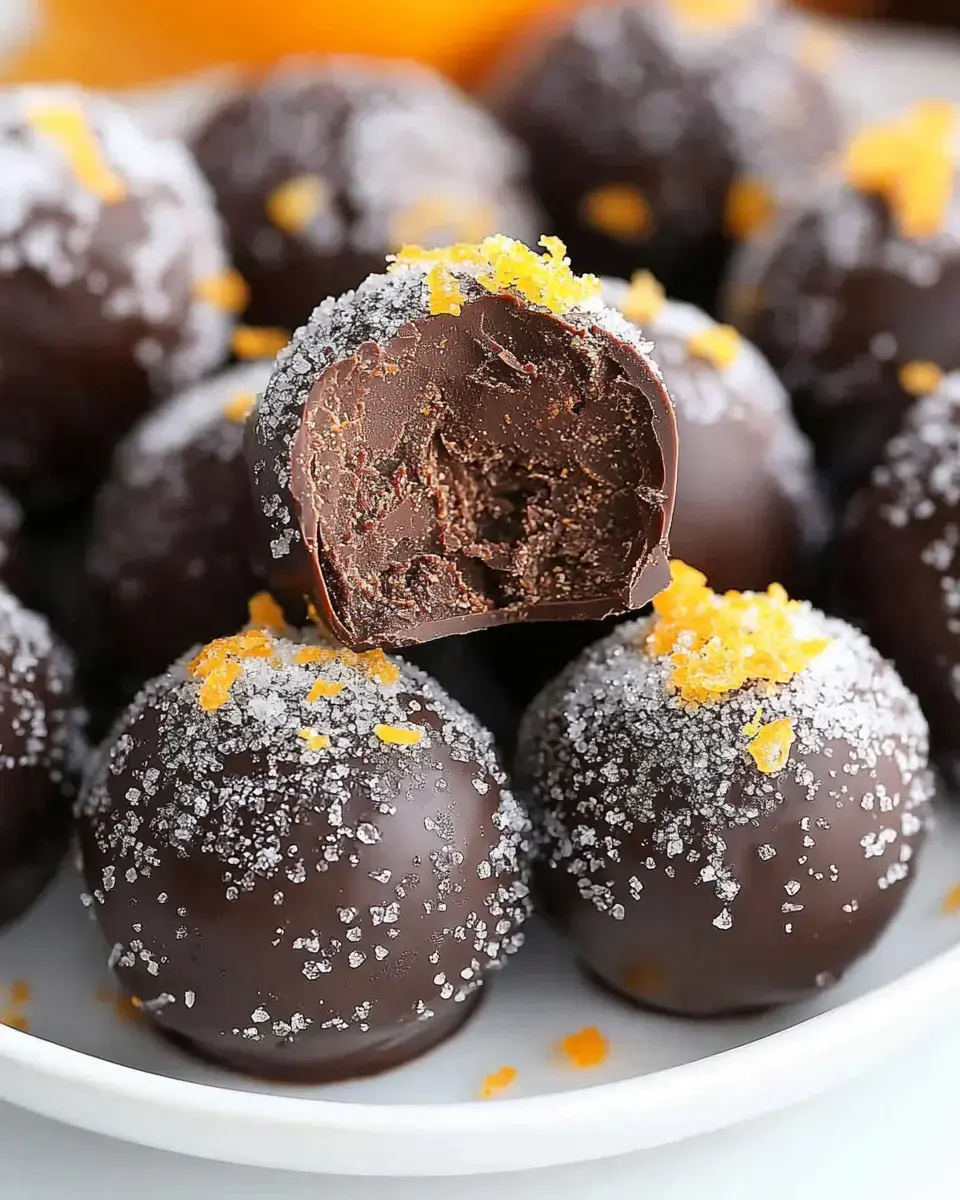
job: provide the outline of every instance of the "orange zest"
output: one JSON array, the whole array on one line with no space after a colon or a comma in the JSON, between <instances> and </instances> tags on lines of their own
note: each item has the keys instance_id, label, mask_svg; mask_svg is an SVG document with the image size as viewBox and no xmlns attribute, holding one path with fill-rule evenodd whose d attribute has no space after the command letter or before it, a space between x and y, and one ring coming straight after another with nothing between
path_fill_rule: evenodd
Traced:
<instances>
[{"instance_id":1,"label":"orange zest","mask_svg":"<svg viewBox=\"0 0 960 1200\"><path fill-rule=\"evenodd\" d=\"M266 200L266 210L268 218L275 227L288 234L295 235L303 232L329 202L329 189L322 177L316 174L304 174L290 179L280 184L271 191Z\"/></svg>"},{"instance_id":2,"label":"orange zest","mask_svg":"<svg viewBox=\"0 0 960 1200\"><path fill-rule=\"evenodd\" d=\"M899 368L898 379L901 387L908 394L915 397L919 397L931 394L939 388L944 378L944 371L936 364L929 361L916 360L904 364Z\"/></svg>"},{"instance_id":3,"label":"orange zest","mask_svg":"<svg viewBox=\"0 0 960 1200\"><path fill-rule=\"evenodd\" d=\"M289 333L278 328L240 325L233 331L232 348L235 355L241 360L254 360L274 357L289 343Z\"/></svg>"},{"instance_id":4,"label":"orange zest","mask_svg":"<svg viewBox=\"0 0 960 1200\"><path fill-rule=\"evenodd\" d=\"M465 298L458 282L448 267L442 263L436 263L427 273L426 279L429 299L429 310L432 315L445 314L460 316Z\"/></svg>"},{"instance_id":5,"label":"orange zest","mask_svg":"<svg viewBox=\"0 0 960 1200\"><path fill-rule=\"evenodd\" d=\"M640 325L650 324L656 320L666 303L665 289L650 271L643 270L634 273L630 281L629 287L620 306L622 312L628 319Z\"/></svg>"},{"instance_id":6,"label":"orange zest","mask_svg":"<svg viewBox=\"0 0 960 1200\"><path fill-rule=\"evenodd\" d=\"M398 681L400 675L399 667L388 659L380 648L358 653L342 647L305 646L296 653L295 662L300 665L339 663L344 666L358 670L372 680L388 686Z\"/></svg>"},{"instance_id":7,"label":"orange zest","mask_svg":"<svg viewBox=\"0 0 960 1200\"><path fill-rule=\"evenodd\" d=\"M240 634L215 640L201 649L187 665L186 669L189 675L202 681L198 696L199 705L205 712L214 712L229 701L232 687L243 673L243 660L251 658L269 658L273 653L274 646L271 636L260 630L249 630Z\"/></svg>"},{"instance_id":8,"label":"orange zest","mask_svg":"<svg viewBox=\"0 0 960 1200\"><path fill-rule=\"evenodd\" d=\"M494 235L478 243L459 243L437 250L428 250L418 246L405 246L392 258L390 270L413 264L427 266L441 264L447 267L464 264L476 271L476 281L484 289L495 294L517 293L529 303L541 306L558 315L567 312L575 306L600 295L601 281L592 275L577 276L571 270L564 243L555 237L540 237L540 244L546 251L540 255L522 243L503 235Z\"/></svg>"},{"instance_id":9,"label":"orange zest","mask_svg":"<svg viewBox=\"0 0 960 1200\"><path fill-rule=\"evenodd\" d=\"M374 731L378 739L385 744L403 746L416 746L423 740L423 731L419 729L412 729L390 724L376 724Z\"/></svg>"},{"instance_id":10,"label":"orange zest","mask_svg":"<svg viewBox=\"0 0 960 1200\"><path fill-rule=\"evenodd\" d=\"M934 236L943 229L954 188L956 155L957 109L947 101L924 101L914 105L894 122L866 127L852 140L846 155L846 175L851 184L863 191L883 197L903 237L920 239Z\"/></svg>"},{"instance_id":11,"label":"orange zest","mask_svg":"<svg viewBox=\"0 0 960 1200\"><path fill-rule=\"evenodd\" d=\"M220 274L199 279L194 285L193 292L195 297L226 313L238 314L246 308L250 299L250 291L245 281L236 269L231 268Z\"/></svg>"},{"instance_id":12,"label":"orange zest","mask_svg":"<svg viewBox=\"0 0 960 1200\"><path fill-rule=\"evenodd\" d=\"M590 1069L599 1066L607 1059L609 1052L609 1043L605 1036L593 1025L563 1038L560 1044L560 1051L572 1066L578 1069Z\"/></svg>"},{"instance_id":13,"label":"orange zest","mask_svg":"<svg viewBox=\"0 0 960 1200\"><path fill-rule=\"evenodd\" d=\"M329 737L309 727L303 727L298 730L298 737L304 742L307 749L314 752L318 752L329 748L331 743Z\"/></svg>"},{"instance_id":14,"label":"orange zest","mask_svg":"<svg viewBox=\"0 0 960 1200\"><path fill-rule=\"evenodd\" d=\"M314 682L307 696L307 701L311 703L315 702L322 698L335 698L345 687L344 683L319 679Z\"/></svg>"},{"instance_id":15,"label":"orange zest","mask_svg":"<svg viewBox=\"0 0 960 1200\"><path fill-rule=\"evenodd\" d=\"M731 366L738 356L742 346L742 340L738 331L730 325L713 325L708 328L692 335L687 339L687 349L693 357L709 362L719 370L723 370Z\"/></svg>"},{"instance_id":16,"label":"orange zest","mask_svg":"<svg viewBox=\"0 0 960 1200\"><path fill-rule=\"evenodd\" d=\"M256 399L255 395L251 393L236 393L224 406L223 412L227 419L240 424L244 423L255 405Z\"/></svg>"},{"instance_id":17,"label":"orange zest","mask_svg":"<svg viewBox=\"0 0 960 1200\"><path fill-rule=\"evenodd\" d=\"M747 750L761 772L770 775L775 774L784 768L788 762L790 750L795 739L793 718L781 718L761 727L754 733L747 745Z\"/></svg>"},{"instance_id":18,"label":"orange zest","mask_svg":"<svg viewBox=\"0 0 960 1200\"><path fill-rule=\"evenodd\" d=\"M706 29L731 27L741 24L747 20L756 7L756 0L670 0L670 5L678 19L691 26Z\"/></svg>"},{"instance_id":19,"label":"orange zest","mask_svg":"<svg viewBox=\"0 0 960 1200\"><path fill-rule=\"evenodd\" d=\"M671 585L653 601L655 614L643 644L651 657L666 658L669 666L669 685L683 703L693 706L715 702L747 685L759 685L773 692L777 685L787 684L830 644L830 638L802 638L795 632L793 618L804 606L789 599L781 585L772 583L765 593L728 592L720 596L708 587L704 575L676 559L671 565Z\"/></svg>"},{"instance_id":20,"label":"orange zest","mask_svg":"<svg viewBox=\"0 0 960 1200\"><path fill-rule=\"evenodd\" d=\"M106 204L113 205L126 200L128 193L127 183L109 165L105 159L100 143L90 126L81 105L67 103L34 106L28 116L29 124L39 133L55 143L68 162L76 179L81 186Z\"/></svg>"},{"instance_id":21,"label":"orange zest","mask_svg":"<svg viewBox=\"0 0 960 1200\"><path fill-rule=\"evenodd\" d=\"M609 183L592 190L584 196L580 204L580 214L585 223L599 232L621 241L638 241L652 234L655 224L654 214L649 202L639 188L632 184L624 183Z\"/></svg>"},{"instance_id":22,"label":"orange zest","mask_svg":"<svg viewBox=\"0 0 960 1200\"><path fill-rule=\"evenodd\" d=\"M503 1066L496 1071L486 1076L482 1082L480 1090L480 1099L489 1100L502 1093L514 1083L518 1074L517 1069L511 1066Z\"/></svg>"},{"instance_id":23,"label":"orange zest","mask_svg":"<svg viewBox=\"0 0 960 1200\"><path fill-rule=\"evenodd\" d=\"M769 225L776 213L776 203L768 186L761 180L749 177L743 177L733 182L728 191L725 203L724 228L729 236L738 240L744 240L756 235Z\"/></svg>"}]
</instances>

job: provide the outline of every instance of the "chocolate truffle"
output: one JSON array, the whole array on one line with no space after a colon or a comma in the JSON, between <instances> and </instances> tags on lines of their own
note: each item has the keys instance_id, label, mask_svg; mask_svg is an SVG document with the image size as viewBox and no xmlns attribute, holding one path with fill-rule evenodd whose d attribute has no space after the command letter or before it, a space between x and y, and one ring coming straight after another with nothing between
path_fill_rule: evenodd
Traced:
<instances>
[{"instance_id":1,"label":"chocolate truffle","mask_svg":"<svg viewBox=\"0 0 960 1200\"><path fill-rule=\"evenodd\" d=\"M931 391L945 369L960 368L960 343L955 336L954 309L960 301L960 199L956 179L956 110L944 103L927 101L887 125L868 127L855 138L846 153L842 177L828 181L813 201L785 220L771 236L745 249L733 272L726 303L726 316L760 347L791 392L798 420L814 442L818 458L841 499L855 489L878 460L912 396Z\"/></svg>"},{"instance_id":2,"label":"chocolate truffle","mask_svg":"<svg viewBox=\"0 0 960 1200\"><path fill-rule=\"evenodd\" d=\"M652 269L678 297L710 300L732 237L739 237L769 218L837 148L841 135L839 110L822 69L810 60L809 37L767 0L720 5L710 0L606 0L576 8L572 16L531 34L529 43L491 86L493 107L530 152L532 184L545 206L554 231L566 240L577 265L625 278L639 265Z\"/></svg>"},{"instance_id":3,"label":"chocolate truffle","mask_svg":"<svg viewBox=\"0 0 960 1200\"><path fill-rule=\"evenodd\" d=\"M652 356L661 369L676 412L680 448L676 506L670 535L671 553L705 573L717 590L761 590L774 580L795 591L807 582L811 557L825 535L825 515L815 480L811 447L794 422L788 395L762 355L731 327L719 325L694 306L665 300L663 291L649 273L637 273L631 285L611 280L605 283L605 300L638 324L654 344Z\"/></svg>"},{"instance_id":4,"label":"chocolate truffle","mask_svg":"<svg viewBox=\"0 0 960 1200\"><path fill-rule=\"evenodd\" d=\"M202 375L225 357L236 281L229 273L219 224L208 187L183 145L142 133L124 111L107 100L68 87L8 89L0 97L0 282L5 299L0 318L0 479L38 505L57 504L98 479L118 438L157 396Z\"/></svg>"},{"instance_id":5,"label":"chocolate truffle","mask_svg":"<svg viewBox=\"0 0 960 1200\"><path fill-rule=\"evenodd\" d=\"M308 597L338 638L356 650L380 643L401 646L518 620L593 619L639 607L667 583L666 546L675 487L676 431L672 407L637 328L599 301L600 280L572 275L560 242L546 237L544 256L499 235L477 245L404 255L388 274L369 278L357 291L323 303L277 361L277 368L248 427L248 458L271 552L271 585L282 597Z\"/></svg>"},{"instance_id":6,"label":"chocolate truffle","mask_svg":"<svg viewBox=\"0 0 960 1200\"><path fill-rule=\"evenodd\" d=\"M932 781L927 766L927 727L915 698L862 634L771 587L767 594L710 592L700 573L674 561L672 586L655 601L655 617L622 626L587 652L539 697L523 719L518 754L518 788L540 811L544 906L590 970L617 993L643 1004L684 1015L721 1015L804 999L836 980L873 944L903 902L924 832Z\"/></svg>"},{"instance_id":7,"label":"chocolate truffle","mask_svg":"<svg viewBox=\"0 0 960 1200\"><path fill-rule=\"evenodd\" d=\"M256 627L213 643L146 686L107 741L87 781L80 807L80 837L86 879L118 980L157 1029L199 1055L260 1077L320 1082L378 1072L406 1061L444 1040L468 1017L489 971L520 947L530 906L528 882L529 820L511 795L488 734L426 675L375 650L359 656L309 634L298 636Z\"/></svg>"},{"instance_id":8,"label":"chocolate truffle","mask_svg":"<svg viewBox=\"0 0 960 1200\"><path fill-rule=\"evenodd\" d=\"M88 554L88 572L95 599L93 615L101 632L100 647L132 690L195 645L236 629L245 619L249 597L259 589L248 546L253 512L243 448L244 421L271 374L272 363L257 362L234 367L182 393L145 418L118 448L109 477L96 500Z\"/></svg>"},{"instance_id":9,"label":"chocolate truffle","mask_svg":"<svg viewBox=\"0 0 960 1200\"><path fill-rule=\"evenodd\" d=\"M867 484L849 503L835 557L841 599L845 608L860 622L883 654L890 657L918 697L931 727L935 747L955 760L960 753L960 563L956 560L960 542L960 375L954 374L933 394L914 403Z\"/></svg>"},{"instance_id":10,"label":"chocolate truffle","mask_svg":"<svg viewBox=\"0 0 960 1200\"><path fill-rule=\"evenodd\" d=\"M387 63L348 58L287 60L252 89L227 102L196 135L192 148L215 191L231 237L235 262L252 289L251 320L292 330L305 322L320 299L358 286L369 273L382 269L384 257L407 243L433 246L452 241L473 241L500 231L534 243L542 224L524 184L525 163L522 151L484 111L433 72L411 63Z\"/></svg>"},{"instance_id":11,"label":"chocolate truffle","mask_svg":"<svg viewBox=\"0 0 960 1200\"><path fill-rule=\"evenodd\" d=\"M54 875L66 851L71 827L71 804L85 751L82 715L74 694L73 667L68 653L53 636L45 620L24 607L4 587L0 587L0 775L0 925L8 922L24 912Z\"/></svg>"}]
</instances>

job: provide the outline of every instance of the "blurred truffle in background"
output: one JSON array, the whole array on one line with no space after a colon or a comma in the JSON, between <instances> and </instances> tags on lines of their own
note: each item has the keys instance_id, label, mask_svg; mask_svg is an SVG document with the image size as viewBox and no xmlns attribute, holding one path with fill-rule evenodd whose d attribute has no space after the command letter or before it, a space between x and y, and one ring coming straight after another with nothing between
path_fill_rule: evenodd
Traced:
<instances>
[{"instance_id":1,"label":"blurred truffle in background","mask_svg":"<svg viewBox=\"0 0 960 1200\"><path fill-rule=\"evenodd\" d=\"M820 463L840 500L856 488L879 458L911 398L935 390L944 372L960 368L955 312L960 304L960 194L957 187L958 109L944 101L920 102L892 121L862 129L847 148L840 171L826 179L811 202L795 211L768 237L745 248L733 269L725 301L726 316L759 346L790 391L800 425L813 440Z\"/></svg>"},{"instance_id":2,"label":"blurred truffle in background","mask_svg":"<svg viewBox=\"0 0 960 1200\"><path fill-rule=\"evenodd\" d=\"M721 5L683 0L616 1L578 6L570 16L530 31L489 83L492 106L530 151L533 181L555 231L568 243L575 265L626 278L639 266L650 268L675 296L709 305L732 242L771 220L778 208L798 192L842 142L842 115L824 66L823 36L794 22L780 5L764 0Z\"/></svg>"},{"instance_id":3,"label":"blurred truffle in background","mask_svg":"<svg viewBox=\"0 0 960 1200\"><path fill-rule=\"evenodd\" d=\"M231 238L234 260L252 290L249 320L292 330L304 324L320 299L358 286L367 275L383 269L385 256L410 243L433 247L457 241L473 242L500 231L535 246L544 225L525 183L525 154L486 112L435 73L411 63L389 63L342 58L285 60L258 85L227 101L194 136L193 149L215 192Z\"/></svg>"},{"instance_id":4,"label":"blurred truffle in background","mask_svg":"<svg viewBox=\"0 0 960 1200\"><path fill-rule=\"evenodd\" d=\"M141 131L122 108L76 88L9 89L0 98L0 385L0 481L38 507L60 504L95 484L121 434L164 393L202 375L222 361L228 346L235 288L211 194L189 153L177 141L153 138Z\"/></svg>"}]
</instances>

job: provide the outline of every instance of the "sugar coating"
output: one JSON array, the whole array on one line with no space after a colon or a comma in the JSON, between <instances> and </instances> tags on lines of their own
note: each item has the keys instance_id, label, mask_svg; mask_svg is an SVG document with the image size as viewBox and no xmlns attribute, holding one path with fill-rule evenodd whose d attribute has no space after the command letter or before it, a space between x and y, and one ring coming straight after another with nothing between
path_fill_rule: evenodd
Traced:
<instances>
[{"instance_id":1,"label":"sugar coating","mask_svg":"<svg viewBox=\"0 0 960 1200\"><path fill-rule=\"evenodd\" d=\"M158 340L145 336L135 351L156 390L167 390L195 379L223 359L232 320L228 315L191 296L192 283L222 274L228 266L219 222L208 187L187 150L176 140L152 137L140 130L125 110L106 99L66 85L7 89L0 95L0 281L24 271L36 272L56 289L82 288L103 319L110 321L141 321L158 331ZM61 146L31 125L30 114L40 108L80 108L99 145L106 165L122 179L128 197L111 205L79 183Z\"/></svg>"},{"instance_id":2,"label":"sugar coating","mask_svg":"<svg viewBox=\"0 0 960 1200\"><path fill-rule=\"evenodd\" d=\"M388 960L397 927L412 931L432 902L450 917L445 942L434 946L435 983L418 1001L412 1017L428 1021L444 1003L461 1003L524 941L521 928L531 909L529 889L530 821L509 790L489 734L424 673L399 661L400 677L387 685L341 660L304 664L297 661L305 647L331 647L313 631L297 638L273 637L271 658L246 658L226 704L209 713L199 706L200 682L190 675L187 658L144 688L121 719L91 765L79 806L80 818L106 862L99 880L88 880L95 902L117 914L130 890L150 887L150 876L174 860L209 856L219 869L222 892L206 896L206 911L217 902L226 909L240 894L258 892L271 896L277 915L277 942L304 959L302 976L316 983L318 1005L331 974L359 969L367 959ZM426 901L387 868L369 867L381 845L385 861L396 863L409 847L391 848L391 821L406 798L400 780L413 795L426 770L444 772L451 760L468 766L478 798L499 789L482 857L465 865L463 849L432 817L424 824L423 869L434 881L439 901ZM318 928L296 926L310 908L297 907L296 890L332 868L360 871L384 886L383 901L364 912L350 908L317 912ZM165 961L147 927L139 932L131 925L129 938L114 947L111 963L129 967L140 961L162 984ZM286 1036L300 1032L290 1014L267 1010L234 1035L258 1041L285 1024ZM356 1012L330 1013L325 1029L367 1028L379 998L373 994ZM462 868L488 882L482 910L467 912L457 877ZM379 725L418 729L423 735L417 745L387 745L375 732ZM470 965L448 981L444 972L445 947L462 958L464 944L471 948ZM307 697L317 680L343 685L336 697L309 704ZM204 918L173 893L164 898L186 925ZM301 734L314 729L329 738L329 748L312 751ZM307 844L298 845L298 827L313 820ZM375 820L351 821L358 809L377 813ZM199 989L186 1006L205 1003ZM261 995L266 1006L270 980L265 978ZM300 1014L301 1029L314 1022Z\"/></svg>"},{"instance_id":3,"label":"sugar coating","mask_svg":"<svg viewBox=\"0 0 960 1200\"><path fill-rule=\"evenodd\" d=\"M76 702L74 690L74 670L71 656L53 635L45 619L27 609L5 588L0 585L0 686L4 696L0 721L3 735L0 741L0 782L4 772L25 768L42 768L66 798L72 795L87 753L84 731L86 715Z\"/></svg>"},{"instance_id":4,"label":"sugar coating","mask_svg":"<svg viewBox=\"0 0 960 1200\"><path fill-rule=\"evenodd\" d=\"M882 514L895 529L931 520L943 509L960 509L960 372L945 377L937 391L916 401L907 412L900 433L887 444L884 462L875 468L872 477L873 484L883 490ZM960 533L955 523L942 532L943 547L931 543L923 553L923 561L948 575L957 547L951 543ZM960 579L944 585L944 603L948 603L949 593L960 589Z\"/></svg>"},{"instance_id":5,"label":"sugar coating","mask_svg":"<svg viewBox=\"0 0 960 1200\"><path fill-rule=\"evenodd\" d=\"M125 592L142 590L146 583L142 576L123 578L128 564L166 557L189 519L215 526L232 524L233 512L219 512L217 504L201 513L194 513L196 498L187 470L186 451L211 462L241 464L244 424L228 417L224 408L239 394L259 395L270 378L270 362L251 362L231 367L175 396L142 420L116 449L110 474L98 498L87 568L95 579L115 581ZM197 562L196 572L203 574L206 564Z\"/></svg>"},{"instance_id":6,"label":"sugar coating","mask_svg":"<svg viewBox=\"0 0 960 1200\"><path fill-rule=\"evenodd\" d=\"M519 234L535 227L533 207L522 192L523 154L488 114L434 72L411 62L381 63L345 56L325 59L290 58L277 67L242 102L242 115L219 124L214 114L215 136L198 138L198 155L206 173L224 193L260 196L265 184L280 172L292 178L305 174L320 176L321 188L330 191L296 235L316 251L331 255L345 250L377 254L398 246L397 219L405 213L415 217L420 206L436 200L477 213L483 226L473 236L503 231ZM261 225L246 233L251 253L266 266L283 257L285 237L270 221L264 205ZM443 236L447 222L435 220L432 231ZM485 199L496 205L482 221ZM452 239L463 235L454 225Z\"/></svg>"},{"instance_id":7,"label":"sugar coating","mask_svg":"<svg viewBox=\"0 0 960 1200\"><path fill-rule=\"evenodd\" d=\"M912 847L900 841L919 832L924 807L932 794L932 779L927 769L928 729L916 700L864 636L850 626L805 605L793 618L798 635L833 639L805 670L771 694L751 685L715 703L691 708L670 694L670 659L650 657L642 646L651 621L626 623L575 661L530 707L520 729L518 758L534 810L541 812L539 834L545 856L557 868L576 878L581 895L615 919L628 919L631 908L644 902L643 870L672 871L671 859L702 863L700 882L716 890L716 928L729 930L737 918L737 896L745 882L725 858L724 830L762 821L799 794L809 802L834 799L838 806L857 805L883 813L881 831L860 848L837 846L835 863L859 854L876 862L876 886L882 890L910 875ZM760 772L747 754L745 729L762 709L762 724L791 718L795 737L786 767L774 776ZM619 863L622 838L644 828L657 856L637 865L636 886L618 890L607 881L611 863ZM878 781L877 768L890 759L902 785L893 791ZM814 755L834 760L834 770L819 774L812 768ZM838 916L844 896L842 866L836 868ZM774 858L777 849L764 843L759 857Z\"/></svg>"},{"instance_id":8,"label":"sugar coating","mask_svg":"<svg viewBox=\"0 0 960 1200\"><path fill-rule=\"evenodd\" d=\"M320 375L332 365L350 357L366 342L384 348L408 322L429 318L428 264L408 264L386 274L369 276L356 290L323 301L276 359L275 371L258 404L248 454L255 481L275 480L279 490L265 495L261 508L275 535L270 545L274 560L288 556L302 537L289 501L290 453L308 395ZM595 298L571 309L560 319L574 330L601 329L636 351L657 379L661 371L649 357L653 345L623 315ZM450 274L460 287L466 304L491 293L476 283L476 275L485 268L467 263L448 264ZM548 309L522 301L535 311L548 313Z\"/></svg>"}]
</instances>

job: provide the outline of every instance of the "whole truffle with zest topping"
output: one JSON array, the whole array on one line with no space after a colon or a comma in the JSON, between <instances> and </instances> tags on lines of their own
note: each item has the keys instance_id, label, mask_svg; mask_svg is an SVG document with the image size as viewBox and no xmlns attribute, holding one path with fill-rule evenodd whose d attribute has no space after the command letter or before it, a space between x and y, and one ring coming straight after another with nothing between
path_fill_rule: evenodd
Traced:
<instances>
[{"instance_id":1,"label":"whole truffle with zest topping","mask_svg":"<svg viewBox=\"0 0 960 1200\"><path fill-rule=\"evenodd\" d=\"M680 447L677 498L670 538L672 554L704 571L717 591L763 589L773 578L796 590L806 583L812 555L824 538L826 521L814 474L812 449L794 422L787 393L761 354L734 330L718 324L696 307L667 300L653 276L639 272L630 283L606 280L604 298L638 324L654 344L653 354L675 406Z\"/></svg>"},{"instance_id":2,"label":"whole truffle with zest topping","mask_svg":"<svg viewBox=\"0 0 960 1200\"><path fill-rule=\"evenodd\" d=\"M955 765L960 752L960 464L960 374L952 374L932 395L913 402L899 433L888 443L883 459L847 509L835 559L842 603L863 626L883 654L892 658L906 681L916 692L933 732L934 748L947 754Z\"/></svg>"},{"instance_id":3,"label":"whole truffle with zest topping","mask_svg":"<svg viewBox=\"0 0 960 1200\"><path fill-rule=\"evenodd\" d=\"M387 63L348 58L313 59L288 59L252 89L226 102L197 134L192 147L214 189L231 236L235 261L252 288L251 320L294 330L303 323L323 296L336 295L359 284L405 242L438 245L454 240L475 240L500 231L534 243L539 223L537 210L524 185L524 153L490 116L435 73L411 63Z\"/></svg>"},{"instance_id":4,"label":"whole truffle with zest topping","mask_svg":"<svg viewBox=\"0 0 960 1200\"><path fill-rule=\"evenodd\" d=\"M55 873L66 851L71 827L71 805L86 749L83 736L84 718L74 692L73 666L69 655L52 634L45 620L22 606L5 588L0 587L0 742L0 795L2 799L2 821L0 825L0 925L23 913Z\"/></svg>"},{"instance_id":5,"label":"whole truffle with zest topping","mask_svg":"<svg viewBox=\"0 0 960 1200\"><path fill-rule=\"evenodd\" d=\"M534 31L492 85L494 108L530 152L532 179L554 228L568 243L575 262L625 278L639 265L653 269L677 296L709 301L731 241L765 223L839 144L841 123L836 100L822 70L806 61L803 36L770 0L624 0L595 2L577 6L571 18Z\"/></svg>"},{"instance_id":6,"label":"whole truffle with zest topping","mask_svg":"<svg viewBox=\"0 0 960 1200\"><path fill-rule=\"evenodd\" d=\"M546 237L542 256L503 235L434 252L407 247L385 275L371 277L354 293L324 301L282 354L249 427L248 458L271 552L271 586L285 598L309 598L337 637L357 649L382 643L400 646L517 620L591 619L640 607L667 583L666 545L675 488L676 433L672 407L638 329L599 301L600 280L573 275L561 243Z\"/></svg>"},{"instance_id":7,"label":"whole truffle with zest topping","mask_svg":"<svg viewBox=\"0 0 960 1200\"><path fill-rule=\"evenodd\" d=\"M801 999L837 980L873 943L903 902L924 832L932 781L927 766L927 727L914 697L860 633L771 587L766 593L713 593L700 573L675 561L672 585L656 600L654 617L622 626L583 655L533 703L521 726L517 785L540 812L545 906L588 968L616 992L643 1004L688 1015L728 1014Z\"/></svg>"},{"instance_id":8,"label":"whole truffle with zest topping","mask_svg":"<svg viewBox=\"0 0 960 1200\"><path fill-rule=\"evenodd\" d=\"M232 316L224 309L218 284L228 268L219 224L208 188L188 152L177 142L154 138L138 129L124 110L103 99L69 88L8 89L0 98L0 284L7 299L0 316L0 479L38 504L56 503L99 478L115 441L158 396L213 369L226 353Z\"/></svg>"},{"instance_id":9,"label":"whole truffle with zest topping","mask_svg":"<svg viewBox=\"0 0 960 1200\"><path fill-rule=\"evenodd\" d=\"M529 820L509 791L489 735L427 676L374 650L359 655L311 634L276 631L277 608L263 601L252 614L268 625L211 643L145 688L114 729L89 775L80 806L80 835L85 875L118 981L159 1030L197 1054L259 1077L324 1081L378 1072L413 1058L449 1036L469 1016L488 972L519 948L530 905L528 890Z\"/></svg>"},{"instance_id":10,"label":"whole truffle with zest topping","mask_svg":"<svg viewBox=\"0 0 960 1200\"><path fill-rule=\"evenodd\" d=\"M243 450L244 422L269 378L273 364L264 362L236 366L182 393L145 418L117 449L110 474L97 498L88 552L88 572L96 602L93 616L100 631L100 651L122 678L127 697L146 679L158 673L195 644L232 631L245 619L248 599L260 586L251 563L250 530L253 514Z\"/></svg>"},{"instance_id":11,"label":"whole truffle with zest topping","mask_svg":"<svg viewBox=\"0 0 960 1200\"><path fill-rule=\"evenodd\" d=\"M846 150L841 178L829 180L817 196L745 251L730 277L725 315L759 346L792 394L798 420L814 441L819 460L844 498L866 478L913 397L933 391L945 371L960 368L960 353L952 315L960 299L960 193L957 186L957 109L943 101L920 102L893 121L861 130Z\"/></svg>"}]
</instances>

